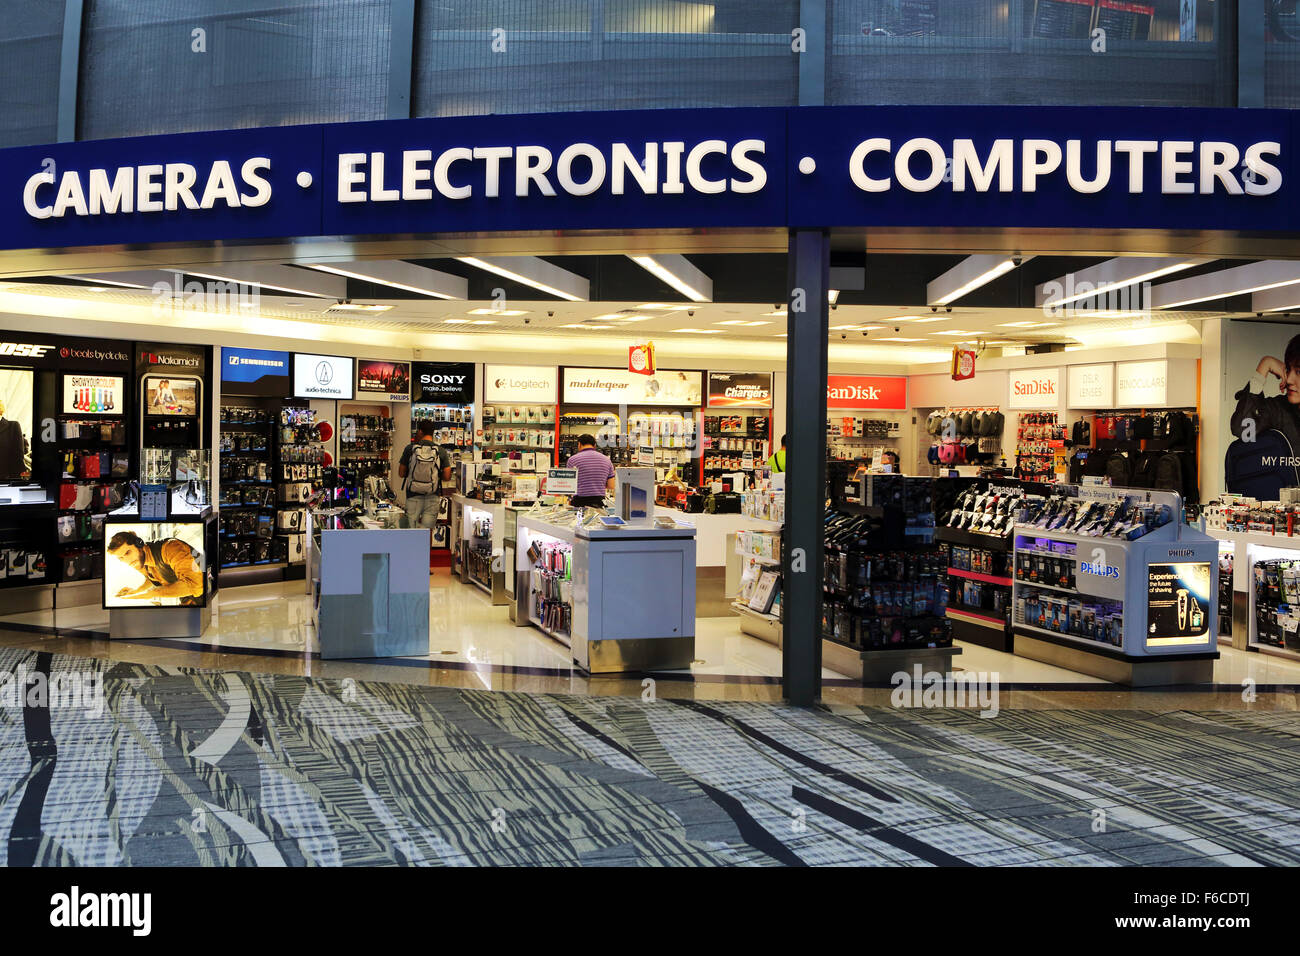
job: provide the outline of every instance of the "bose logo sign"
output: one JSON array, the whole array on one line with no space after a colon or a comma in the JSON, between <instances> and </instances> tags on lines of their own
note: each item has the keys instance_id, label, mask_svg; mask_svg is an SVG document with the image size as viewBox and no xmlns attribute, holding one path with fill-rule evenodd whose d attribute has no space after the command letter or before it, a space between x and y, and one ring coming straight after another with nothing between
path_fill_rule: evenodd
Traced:
<instances>
[{"instance_id":1,"label":"bose logo sign","mask_svg":"<svg viewBox=\"0 0 1300 956\"><path fill-rule=\"evenodd\" d=\"M1120 575L1118 567L1102 564L1103 563L1081 562L1081 569L1085 573L1106 578L1118 579Z\"/></svg>"},{"instance_id":2,"label":"bose logo sign","mask_svg":"<svg viewBox=\"0 0 1300 956\"><path fill-rule=\"evenodd\" d=\"M53 350L54 346L3 342L0 342L0 355L6 355L42 358L49 352Z\"/></svg>"}]
</instances>

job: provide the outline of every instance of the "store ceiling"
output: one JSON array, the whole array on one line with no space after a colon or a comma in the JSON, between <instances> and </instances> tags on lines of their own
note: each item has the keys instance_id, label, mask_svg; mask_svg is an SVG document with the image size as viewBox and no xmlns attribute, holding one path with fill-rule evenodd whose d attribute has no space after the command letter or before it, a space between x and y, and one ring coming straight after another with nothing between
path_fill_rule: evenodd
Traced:
<instances>
[{"instance_id":1,"label":"store ceiling","mask_svg":"<svg viewBox=\"0 0 1300 956\"><path fill-rule=\"evenodd\" d=\"M417 348L454 342L463 348L505 348L520 336L549 338L536 348L554 353L572 340L607 349L647 339L713 355L735 343L737 354L784 354L786 261L782 254L691 255L688 266L707 277L713 301L693 302L653 272L627 256L518 257L505 261L521 273L548 274L560 289L580 289L590 301L569 301L463 260L364 260L353 265L326 258L313 264L345 272L321 272L305 261L243 265L241 275L266 275L267 287L244 287L242 298L221 292L220 278L236 266L186 264L185 269L36 276L0 283L0 310L14 313L181 325L307 339L374 340ZM960 255L837 255L832 262L832 279L848 279L830 316L831 344L842 357L851 355L865 362L911 363L937 361L956 344L1015 350L1028 346L1095 347L1157 342L1198 342L1200 320L1248 313L1249 295L1195 304L1219 309L1093 312L1081 307L1068 316L1053 316L1034 306L1037 287L1063 275L1106 263L1095 257L1038 256L959 296L951 307L932 308L934 280L966 261ZM1243 261L1205 260L1174 277L1205 275ZM464 290L465 300L422 295L421 276L436 279L429 287ZM370 282L357 273L395 274L414 285ZM170 301L152 289L159 281L183 295ZM197 281L207 292L202 299L183 292Z\"/></svg>"}]
</instances>

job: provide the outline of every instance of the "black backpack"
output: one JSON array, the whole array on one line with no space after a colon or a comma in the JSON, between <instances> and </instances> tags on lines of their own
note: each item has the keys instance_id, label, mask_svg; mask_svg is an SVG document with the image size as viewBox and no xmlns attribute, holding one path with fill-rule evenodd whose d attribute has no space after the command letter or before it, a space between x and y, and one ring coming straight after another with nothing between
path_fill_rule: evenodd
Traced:
<instances>
[{"instance_id":1,"label":"black backpack","mask_svg":"<svg viewBox=\"0 0 1300 956\"><path fill-rule=\"evenodd\" d=\"M1131 487L1138 488L1154 488L1157 453L1151 452L1140 452L1131 457Z\"/></svg>"},{"instance_id":2,"label":"black backpack","mask_svg":"<svg viewBox=\"0 0 1300 956\"><path fill-rule=\"evenodd\" d=\"M1105 475L1110 478L1111 485L1115 487L1131 487L1132 475L1132 464L1127 456L1121 452L1113 452L1106 461Z\"/></svg>"},{"instance_id":3,"label":"black backpack","mask_svg":"<svg viewBox=\"0 0 1300 956\"><path fill-rule=\"evenodd\" d=\"M1276 429L1269 429L1258 434L1254 443L1237 439L1229 445L1225 458L1225 482L1227 491L1263 500L1280 500L1280 489L1288 487L1300 487L1300 467L1286 462L1296 462L1296 452L1284 434Z\"/></svg>"},{"instance_id":4,"label":"black backpack","mask_svg":"<svg viewBox=\"0 0 1300 956\"><path fill-rule=\"evenodd\" d=\"M1186 500L1184 465L1182 455L1176 452L1166 452L1159 455L1155 462L1152 487L1157 490L1172 491L1177 493Z\"/></svg>"}]
</instances>

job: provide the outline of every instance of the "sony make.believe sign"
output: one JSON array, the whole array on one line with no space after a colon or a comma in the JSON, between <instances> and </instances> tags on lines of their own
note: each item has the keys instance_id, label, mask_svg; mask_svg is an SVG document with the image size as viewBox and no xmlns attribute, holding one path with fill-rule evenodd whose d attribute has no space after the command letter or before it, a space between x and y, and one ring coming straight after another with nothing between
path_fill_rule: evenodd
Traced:
<instances>
[{"instance_id":1,"label":"sony make.believe sign","mask_svg":"<svg viewBox=\"0 0 1300 956\"><path fill-rule=\"evenodd\" d=\"M412 390L413 402L420 403L472 404L474 400L476 367L474 363L415 362L413 368Z\"/></svg>"},{"instance_id":2,"label":"sony make.believe sign","mask_svg":"<svg viewBox=\"0 0 1300 956\"><path fill-rule=\"evenodd\" d=\"M1295 113L1283 110L907 106L665 110L457 117L239 130L21 147L0 151L0 210L8 226L0 240L8 248L279 236L682 227L1019 227L1291 230Z\"/></svg>"}]
</instances>

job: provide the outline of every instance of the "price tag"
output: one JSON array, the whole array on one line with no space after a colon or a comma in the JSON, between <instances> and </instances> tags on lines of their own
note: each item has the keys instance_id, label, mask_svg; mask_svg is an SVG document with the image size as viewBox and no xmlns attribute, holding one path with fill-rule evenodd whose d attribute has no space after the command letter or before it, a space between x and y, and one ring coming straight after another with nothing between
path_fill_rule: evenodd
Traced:
<instances>
[{"instance_id":1,"label":"price tag","mask_svg":"<svg viewBox=\"0 0 1300 956\"><path fill-rule=\"evenodd\" d=\"M654 450L652 446L646 445L639 446L637 463L641 466L649 467L653 467L655 463Z\"/></svg>"},{"instance_id":2,"label":"price tag","mask_svg":"<svg viewBox=\"0 0 1300 956\"><path fill-rule=\"evenodd\" d=\"M754 466L754 456L752 451L745 451L742 456L742 461L741 466L742 470L753 470Z\"/></svg>"},{"instance_id":3,"label":"price tag","mask_svg":"<svg viewBox=\"0 0 1300 956\"><path fill-rule=\"evenodd\" d=\"M546 494L572 495L577 493L578 469L560 468L553 468L548 470L547 475Z\"/></svg>"}]
</instances>

